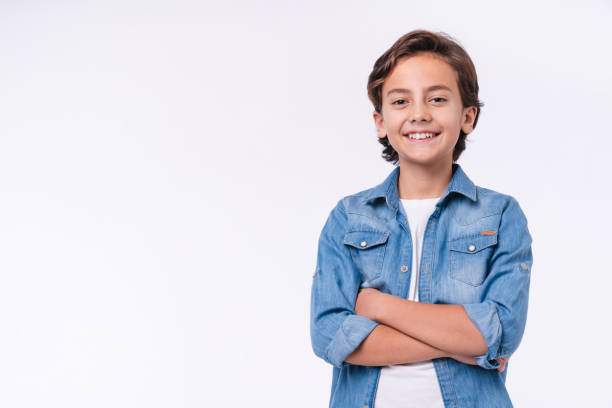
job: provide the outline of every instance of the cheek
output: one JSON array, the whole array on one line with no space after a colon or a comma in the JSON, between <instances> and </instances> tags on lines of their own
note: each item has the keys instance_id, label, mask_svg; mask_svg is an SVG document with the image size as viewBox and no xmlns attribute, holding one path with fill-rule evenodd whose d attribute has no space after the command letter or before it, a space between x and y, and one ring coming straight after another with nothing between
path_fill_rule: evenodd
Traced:
<instances>
[{"instance_id":1,"label":"cheek","mask_svg":"<svg viewBox=\"0 0 612 408\"><path fill-rule=\"evenodd\" d=\"M457 133L461 127L463 120L462 112L454 109L443 113L440 118L443 122L445 127L449 129L457 129Z\"/></svg>"},{"instance_id":2,"label":"cheek","mask_svg":"<svg viewBox=\"0 0 612 408\"><path fill-rule=\"evenodd\" d=\"M445 132L448 136L447 139L458 139L461 128L461 124L455 120L450 120L441 124L443 127Z\"/></svg>"},{"instance_id":3,"label":"cheek","mask_svg":"<svg viewBox=\"0 0 612 408\"><path fill-rule=\"evenodd\" d=\"M401 127L403 122L403 118L399 116L395 116L391 115L387 118L386 124L386 128L391 132L396 133L400 132Z\"/></svg>"}]
</instances>

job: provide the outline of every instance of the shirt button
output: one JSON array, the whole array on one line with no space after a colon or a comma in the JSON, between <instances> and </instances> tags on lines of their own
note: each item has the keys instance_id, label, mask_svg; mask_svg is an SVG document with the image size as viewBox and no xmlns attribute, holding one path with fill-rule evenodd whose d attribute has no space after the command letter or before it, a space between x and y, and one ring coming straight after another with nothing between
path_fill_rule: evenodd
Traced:
<instances>
[{"instance_id":1,"label":"shirt button","mask_svg":"<svg viewBox=\"0 0 612 408\"><path fill-rule=\"evenodd\" d=\"M366 241L362 241L360 244L361 247L365 247L367 244L367 242Z\"/></svg>"},{"instance_id":2,"label":"shirt button","mask_svg":"<svg viewBox=\"0 0 612 408\"><path fill-rule=\"evenodd\" d=\"M476 249L475 244L474 246L473 244L469 246L468 249L471 253L472 252Z\"/></svg>"},{"instance_id":3,"label":"shirt button","mask_svg":"<svg viewBox=\"0 0 612 408\"><path fill-rule=\"evenodd\" d=\"M408 271L408 267L406 265L402 265L401 268L401 272L405 272Z\"/></svg>"}]
</instances>

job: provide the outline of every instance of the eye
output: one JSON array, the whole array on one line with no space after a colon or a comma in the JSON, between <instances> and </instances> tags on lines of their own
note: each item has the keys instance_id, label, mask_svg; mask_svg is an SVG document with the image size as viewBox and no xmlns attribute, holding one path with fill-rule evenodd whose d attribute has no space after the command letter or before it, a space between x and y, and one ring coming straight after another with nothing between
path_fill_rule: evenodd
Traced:
<instances>
[{"instance_id":1,"label":"eye","mask_svg":"<svg viewBox=\"0 0 612 408\"><path fill-rule=\"evenodd\" d=\"M399 105L403 105L406 101L403 99L399 99L393 102L392 103L392 104Z\"/></svg>"},{"instance_id":2,"label":"eye","mask_svg":"<svg viewBox=\"0 0 612 408\"><path fill-rule=\"evenodd\" d=\"M434 100L446 101L446 99L442 97L435 97L431 99Z\"/></svg>"}]
</instances>

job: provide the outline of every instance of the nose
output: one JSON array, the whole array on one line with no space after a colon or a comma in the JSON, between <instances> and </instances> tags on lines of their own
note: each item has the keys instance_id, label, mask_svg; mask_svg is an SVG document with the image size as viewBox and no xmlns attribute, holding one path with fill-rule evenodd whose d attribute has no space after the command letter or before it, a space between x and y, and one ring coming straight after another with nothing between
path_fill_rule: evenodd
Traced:
<instances>
[{"instance_id":1,"label":"nose","mask_svg":"<svg viewBox=\"0 0 612 408\"><path fill-rule=\"evenodd\" d=\"M411 113L411 114L410 118L411 122L418 121L428 121L432 118L431 117L426 109L423 104L415 103L414 108Z\"/></svg>"}]
</instances>

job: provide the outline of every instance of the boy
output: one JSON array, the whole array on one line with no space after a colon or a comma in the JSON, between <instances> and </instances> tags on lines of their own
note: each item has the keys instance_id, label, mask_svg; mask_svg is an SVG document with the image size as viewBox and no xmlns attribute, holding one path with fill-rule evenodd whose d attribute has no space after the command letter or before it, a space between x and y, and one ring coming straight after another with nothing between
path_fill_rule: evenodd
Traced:
<instances>
[{"instance_id":1,"label":"boy","mask_svg":"<svg viewBox=\"0 0 612 408\"><path fill-rule=\"evenodd\" d=\"M465 137L475 128L482 104L478 99L478 83L473 63L463 48L446 34L415 30L403 36L377 60L368 80L368 95L374 106L374 120L385 160L398 164L380 185L340 199L330 214L319 237L317 261L311 292L311 342L316 355L333 365L330 407L513 407L505 386L507 360L518 348L525 326L532 259L531 242L526 218L514 197L475 185L456 162L465 147Z\"/></svg>"}]
</instances>

